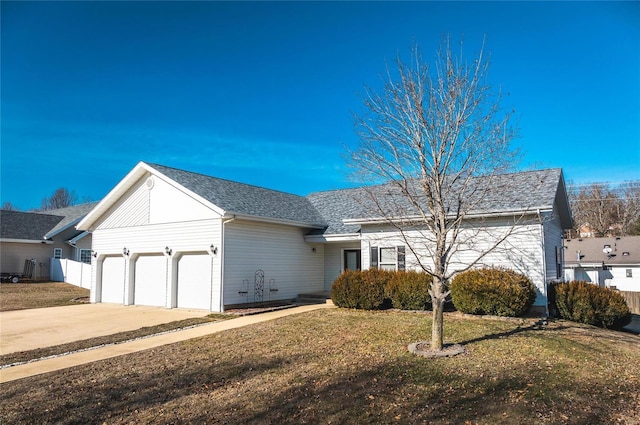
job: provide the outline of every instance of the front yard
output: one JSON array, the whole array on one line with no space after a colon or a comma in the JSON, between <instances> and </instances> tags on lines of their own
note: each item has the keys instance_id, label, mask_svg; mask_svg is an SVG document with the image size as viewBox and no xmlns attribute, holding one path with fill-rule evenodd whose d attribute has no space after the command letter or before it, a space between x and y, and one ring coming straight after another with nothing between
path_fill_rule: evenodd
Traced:
<instances>
[{"instance_id":1,"label":"front yard","mask_svg":"<svg viewBox=\"0 0 640 425\"><path fill-rule=\"evenodd\" d=\"M445 338L466 345L468 353L450 359L426 359L408 354L406 344L427 337L430 323L429 315L391 311L368 312L333 309L293 316L44 375L3 384L0 390L0 417L8 423L320 423L551 424L640 423L640 340L637 336L559 321L541 329L516 321L465 318L452 312L445 317Z\"/></svg>"},{"instance_id":2,"label":"front yard","mask_svg":"<svg viewBox=\"0 0 640 425\"><path fill-rule=\"evenodd\" d=\"M81 301L88 302L89 290L65 283L51 282L47 283L0 283L0 311L4 311L61 306L77 304Z\"/></svg>"}]
</instances>

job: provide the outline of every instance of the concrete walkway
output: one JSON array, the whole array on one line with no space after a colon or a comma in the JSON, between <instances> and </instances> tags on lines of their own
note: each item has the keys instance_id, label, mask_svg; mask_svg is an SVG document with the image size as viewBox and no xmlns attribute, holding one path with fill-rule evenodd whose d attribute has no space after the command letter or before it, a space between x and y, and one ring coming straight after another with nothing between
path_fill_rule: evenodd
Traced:
<instances>
[{"instance_id":1,"label":"concrete walkway","mask_svg":"<svg viewBox=\"0 0 640 425\"><path fill-rule=\"evenodd\" d=\"M324 308L332 308L333 304L329 302L324 304L309 305L275 311L212 323L193 328L138 340L75 353L59 357L11 367L0 370L0 384L23 378L76 366L135 352L157 347L245 326Z\"/></svg>"}]
</instances>

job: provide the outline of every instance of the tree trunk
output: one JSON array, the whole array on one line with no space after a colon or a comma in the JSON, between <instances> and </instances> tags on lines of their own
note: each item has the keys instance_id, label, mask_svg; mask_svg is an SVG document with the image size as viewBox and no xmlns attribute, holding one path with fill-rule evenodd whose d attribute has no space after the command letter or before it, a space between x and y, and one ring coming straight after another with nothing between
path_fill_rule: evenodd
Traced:
<instances>
[{"instance_id":1,"label":"tree trunk","mask_svg":"<svg viewBox=\"0 0 640 425\"><path fill-rule=\"evenodd\" d=\"M443 349L443 320L444 298L437 297L432 299L433 316L432 329L431 350L439 351Z\"/></svg>"}]
</instances>

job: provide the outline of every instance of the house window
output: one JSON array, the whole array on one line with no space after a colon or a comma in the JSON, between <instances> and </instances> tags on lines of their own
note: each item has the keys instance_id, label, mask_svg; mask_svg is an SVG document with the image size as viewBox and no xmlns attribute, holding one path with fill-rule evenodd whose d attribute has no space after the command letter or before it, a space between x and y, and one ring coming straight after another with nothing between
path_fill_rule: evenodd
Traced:
<instances>
[{"instance_id":1,"label":"house window","mask_svg":"<svg viewBox=\"0 0 640 425\"><path fill-rule=\"evenodd\" d=\"M89 249L81 249L80 252L80 260L81 262L90 264L91 262L91 250Z\"/></svg>"},{"instance_id":2,"label":"house window","mask_svg":"<svg viewBox=\"0 0 640 425\"><path fill-rule=\"evenodd\" d=\"M397 262L396 247L390 248L380 248L379 260L379 268L383 270L389 270L394 271L396 270Z\"/></svg>"},{"instance_id":3,"label":"house window","mask_svg":"<svg viewBox=\"0 0 640 425\"><path fill-rule=\"evenodd\" d=\"M62 257L62 248L54 248L53 258L56 259L61 259Z\"/></svg>"},{"instance_id":4,"label":"house window","mask_svg":"<svg viewBox=\"0 0 640 425\"><path fill-rule=\"evenodd\" d=\"M626 269L626 277L629 278L633 277L632 274L632 269Z\"/></svg>"},{"instance_id":5,"label":"house window","mask_svg":"<svg viewBox=\"0 0 640 425\"><path fill-rule=\"evenodd\" d=\"M399 270L405 270L405 246L399 246L397 247L371 247L370 267L375 268L394 271Z\"/></svg>"},{"instance_id":6,"label":"house window","mask_svg":"<svg viewBox=\"0 0 640 425\"><path fill-rule=\"evenodd\" d=\"M350 249L344 250L343 259L343 270L361 270L361 250L357 249Z\"/></svg>"}]
</instances>

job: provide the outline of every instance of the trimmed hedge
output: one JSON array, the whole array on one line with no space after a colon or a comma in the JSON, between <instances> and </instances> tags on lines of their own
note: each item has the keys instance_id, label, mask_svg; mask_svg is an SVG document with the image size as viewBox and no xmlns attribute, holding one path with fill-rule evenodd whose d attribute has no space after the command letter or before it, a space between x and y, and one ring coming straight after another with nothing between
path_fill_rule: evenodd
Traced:
<instances>
[{"instance_id":1,"label":"trimmed hedge","mask_svg":"<svg viewBox=\"0 0 640 425\"><path fill-rule=\"evenodd\" d=\"M611 329L619 330L631 322L631 312L623 297L616 291L583 281L574 281L567 283L562 283L555 286L555 301L560 317L573 321Z\"/></svg>"},{"instance_id":2,"label":"trimmed hedge","mask_svg":"<svg viewBox=\"0 0 640 425\"><path fill-rule=\"evenodd\" d=\"M334 304L339 307L352 308L371 310L383 308L386 300L385 293L385 289L392 273L388 271L372 269L361 271L355 271L347 270L340 275L333 284L331 291L331 297Z\"/></svg>"},{"instance_id":3,"label":"trimmed hedge","mask_svg":"<svg viewBox=\"0 0 640 425\"><path fill-rule=\"evenodd\" d=\"M407 310L427 310L431 308L431 298L429 291L433 280L432 276L424 272L410 271L399 271L392 274L390 279L386 287L386 295L391 301L393 307L398 309Z\"/></svg>"},{"instance_id":4,"label":"trimmed hedge","mask_svg":"<svg viewBox=\"0 0 640 425\"><path fill-rule=\"evenodd\" d=\"M536 298L536 290L530 279L524 275L505 268L485 268L466 271L455 276L450 285L451 294L454 305L459 311L472 314L483 314L514 317L522 316L532 305Z\"/></svg>"}]
</instances>

